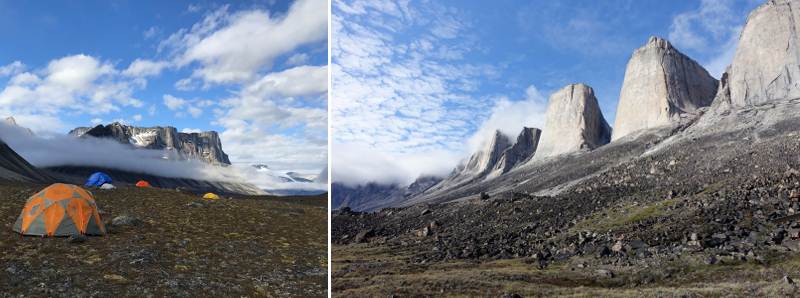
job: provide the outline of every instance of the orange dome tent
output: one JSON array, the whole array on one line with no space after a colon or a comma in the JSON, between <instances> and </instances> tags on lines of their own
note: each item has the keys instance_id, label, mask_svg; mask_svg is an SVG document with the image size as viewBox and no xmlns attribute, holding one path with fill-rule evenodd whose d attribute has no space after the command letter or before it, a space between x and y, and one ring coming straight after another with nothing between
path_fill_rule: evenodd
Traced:
<instances>
[{"instance_id":1,"label":"orange dome tent","mask_svg":"<svg viewBox=\"0 0 800 298\"><path fill-rule=\"evenodd\" d=\"M76 185L56 183L49 186L28 199L19 217L14 225L13 230L24 235L51 236L66 236L80 234L103 235L107 232L99 215L95 201L90 193Z\"/></svg>"},{"instance_id":2,"label":"orange dome tent","mask_svg":"<svg viewBox=\"0 0 800 298\"><path fill-rule=\"evenodd\" d=\"M151 187L151 184L150 186L149 182L142 180L141 180L136 183L137 188L138 187Z\"/></svg>"}]
</instances>

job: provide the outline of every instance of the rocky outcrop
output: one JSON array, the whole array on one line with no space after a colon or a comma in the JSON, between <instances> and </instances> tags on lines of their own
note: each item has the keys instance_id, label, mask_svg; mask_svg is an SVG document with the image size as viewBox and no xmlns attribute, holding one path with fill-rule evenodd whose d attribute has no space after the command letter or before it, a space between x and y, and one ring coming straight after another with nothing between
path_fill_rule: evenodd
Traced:
<instances>
[{"instance_id":1,"label":"rocky outcrop","mask_svg":"<svg viewBox=\"0 0 800 298\"><path fill-rule=\"evenodd\" d=\"M500 160L503 154L511 145L510 141L507 136L496 130L490 142L486 143L482 149L472 155L468 161L456 170L455 176L462 177L473 177L482 176L488 173Z\"/></svg>"},{"instance_id":2,"label":"rocky outcrop","mask_svg":"<svg viewBox=\"0 0 800 298\"><path fill-rule=\"evenodd\" d=\"M576 151L584 149L593 149L609 142L611 137L611 129L602 115L592 88L584 84L570 84L551 95L545 117L545 124L539 144L534 159L538 159Z\"/></svg>"},{"instance_id":3,"label":"rocky outcrop","mask_svg":"<svg viewBox=\"0 0 800 298\"><path fill-rule=\"evenodd\" d=\"M116 122L108 125L99 125L93 128L80 127L72 130L69 134L80 137L90 136L100 138L110 138L124 144L130 144L138 148L164 150L171 154L167 158L182 159L197 159L211 164L230 165L230 160L224 152L217 132L211 131L196 133L179 133L175 127L137 127L121 124Z\"/></svg>"},{"instance_id":4,"label":"rocky outcrop","mask_svg":"<svg viewBox=\"0 0 800 298\"><path fill-rule=\"evenodd\" d=\"M442 177L424 175L418 178L405 189L403 193L404 197L408 197L420 194L426 191L438 183L442 181Z\"/></svg>"},{"instance_id":5,"label":"rocky outcrop","mask_svg":"<svg viewBox=\"0 0 800 298\"><path fill-rule=\"evenodd\" d=\"M395 185L372 183L368 183L364 185L359 185L353 186L341 183L335 182L331 184L331 205L333 209L338 209L346 207L359 211L370 210L374 209L374 206L391 204L395 200L401 197L401 187Z\"/></svg>"},{"instance_id":6,"label":"rocky outcrop","mask_svg":"<svg viewBox=\"0 0 800 298\"><path fill-rule=\"evenodd\" d=\"M531 158L532 158L537 149L542 131L537 128L532 128L524 127L518 136L516 142L502 153L500 158L491 171L487 176L488 180L508 172L518 165L523 164Z\"/></svg>"},{"instance_id":7,"label":"rocky outcrop","mask_svg":"<svg viewBox=\"0 0 800 298\"><path fill-rule=\"evenodd\" d=\"M490 141L485 143L481 149L471 155L470 158L458 164L454 170L442 181L430 189L433 191L442 190L452 188L477 179L482 178L489 174L501 159L505 151L511 147L510 139L499 131L496 131Z\"/></svg>"},{"instance_id":8,"label":"rocky outcrop","mask_svg":"<svg viewBox=\"0 0 800 298\"><path fill-rule=\"evenodd\" d=\"M800 38L797 33L800 28L800 2L787 0L770 0L751 12L741 33L735 56L728 71L730 103L735 106L757 105L777 100L800 98Z\"/></svg>"},{"instance_id":9,"label":"rocky outcrop","mask_svg":"<svg viewBox=\"0 0 800 298\"><path fill-rule=\"evenodd\" d=\"M678 121L682 115L695 113L698 108L709 106L713 100L717 89L718 82L699 64L677 50L666 40L656 37L651 37L645 45L634 52L628 63L618 105L612 140L616 140L634 131L667 125Z\"/></svg>"}]
</instances>

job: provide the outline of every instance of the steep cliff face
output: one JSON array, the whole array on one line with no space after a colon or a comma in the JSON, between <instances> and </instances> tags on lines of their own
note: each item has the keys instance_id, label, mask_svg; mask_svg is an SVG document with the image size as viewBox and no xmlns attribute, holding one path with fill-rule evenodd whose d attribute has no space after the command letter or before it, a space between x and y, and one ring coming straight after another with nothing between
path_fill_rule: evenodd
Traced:
<instances>
[{"instance_id":1,"label":"steep cliff face","mask_svg":"<svg viewBox=\"0 0 800 298\"><path fill-rule=\"evenodd\" d=\"M533 157L537 149L542 131L537 128L532 128L524 127L518 136L516 142L502 153L500 158L491 171L486 177L486 179L491 179L506 173L508 172L518 165L523 164L531 158Z\"/></svg>"},{"instance_id":2,"label":"steep cliff face","mask_svg":"<svg viewBox=\"0 0 800 298\"><path fill-rule=\"evenodd\" d=\"M635 50L628 63L618 105L612 140L618 139L635 131L650 128L667 125L676 122L683 114L696 112L698 108L709 106L715 95L718 83L703 67L676 49L666 40L656 37L651 37L647 43L639 49Z\"/></svg>"},{"instance_id":3,"label":"steep cliff face","mask_svg":"<svg viewBox=\"0 0 800 298\"><path fill-rule=\"evenodd\" d=\"M800 98L800 38L797 33L800 28L800 2L787 0L771 0L760 6L751 13L741 33L735 56L727 73L729 83L730 103L735 106L758 105L777 100Z\"/></svg>"},{"instance_id":4,"label":"steep cliff face","mask_svg":"<svg viewBox=\"0 0 800 298\"><path fill-rule=\"evenodd\" d=\"M195 159L214 164L231 165L228 155L224 153L218 134L212 131L197 133L180 133L173 127L137 127L121 124L116 122L108 125L99 125L93 128L81 127L72 130L69 134L80 137L88 136L100 138L110 138L124 144L130 144L139 148L165 150L170 154L165 158L174 159Z\"/></svg>"},{"instance_id":5,"label":"steep cliff face","mask_svg":"<svg viewBox=\"0 0 800 298\"><path fill-rule=\"evenodd\" d=\"M0 180L5 181L44 183L55 181L52 177L29 163L22 157L18 154L4 142L0 139Z\"/></svg>"},{"instance_id":6,"label":"steep cliff face","mask_svg":"<svg viewBox=\"0 0 800 298\"><path fill-rule=\"evenodd\" d=\"M602 115L592 88L584 84L570 84L551 95L545 117L545 124L539 145L534 158L538 159L576 151L584 149L593 149L609 142L611 137L611 129Z\"/></svg>"},{"instance_id":7,"label":"steep cliff face","mask_svg":"<svg viewBox=\"0 0 800 298\"><path fill-rule=\"evenodd\" d=\"M485 143L481 149L471 155L469 159L461 162L446 178L436 185L431 188L431 191L435 191L452 188L488 175L501 159L505 150L511 147L510 139L499 131L496 131L490 141Z\"/></svg>"}]
</instances>

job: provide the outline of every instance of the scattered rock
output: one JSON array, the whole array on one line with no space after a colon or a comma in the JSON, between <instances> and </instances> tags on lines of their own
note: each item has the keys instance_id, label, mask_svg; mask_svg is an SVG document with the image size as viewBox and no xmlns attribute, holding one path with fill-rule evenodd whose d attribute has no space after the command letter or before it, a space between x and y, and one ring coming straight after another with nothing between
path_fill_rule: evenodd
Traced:
<instances>
[{"instance_id":1,"label":"scattered rock","mask_svg":"<svg viewBox=\"0 0 800 298\"><path fill-rule=\"evenodd\" d=\"M116 274L105 274L104 277L105 280L116 283L127 283L128 281L128 279L120 275Z\"/></svg>"},{"instance_id":2,"label":"scattered rock","mask_svg":"<svg viewBox=\"0 0 800 298\"><path fill-rule=\"evenodd\" d=\"M207 203L194 201L187 204L188 207L204 207L208 206L205 204Z\"/></svg>"},{"instance_id":3,"label":"scattered rock","mask_svg":"<svg viewBox=\"0 0 800 298\"><path fill-rule=\"evenodd\" d=\"M595 270L595 272L598 276L608 278L612 278L615 276L613 272L611 270L603 269L597 269L599 270Z\"/></svg>"},{"instance_id":4,"label":"scattered rock","mask_svg":"<svg viewBox=\"0 0 800 298\"><path fill-rule=\"evenodd\" d=\"M793 285L795 284L794 280L787 275L785 275L784 277L783 275L782 281L787 284Z\"/></svg>"},{"instance_id":5,"label":"scattered rock","mask_svg":"<svg viewBox=\"0 0 800 298\"><path fill-rule=\"evenodd\" d=\"M67 239L68 242L71 243L82 243L86 241L87 239L88 238L84 235L80 234L76 234L74 235L70 235Z\"/></svg>"},{"instance_id":6,"label":"scattered rock","mask_svg":"<svg viewBox=\"0 0 800 298\"><path fill-rule=\"evenodd\" d=\"M364 230L358 233L355 237L353 241L356 243L362 243L367 242L368 238L373 237L374 235L374 230L370 229L366 230Z\"/></svg>"},{"instance_id":7,"label":"scattered rock","mask_svg":"<svg viewBox=\"0 0 800 298\"><path fill-rule=\"evenodd\" d=\"M430 231L430 229L426 226L427 227L423 227L423 228L416 231L416 236L419 237L426 237L429 235Z\"/></svg>"},{"instance_id":8,"label":"scattered rock","mask_svg":"<svg viewBox=\"0 0 800 298\"><path fill-rule=\"evenodd\" d=\"M112 218L111 225L116 226L139 226L143 224L143 221L136 217L128 215L123 215Z\"/></svg>"},{"instance_id":9,"label":"scattered rock","mask_svg":"<svg viewBox=\"0 0 800 298\"><path fill-rule=\"evenodd\" d=\"M428 209L425 209L421 212L421 216L422 214L423 216L431 213L432 212Z\"/></svg>"},{"instance_id":10,"label":"scattered rock","mask_svg":"<svg viewBox=\"0 0 800 298\"><path fill-rule=\"evenodd\" d=\"M619 253L624 251L624 245L622 241L618 241L612 246L611 250L614 252L615 252Z\"/></svg>"}]
</instances>

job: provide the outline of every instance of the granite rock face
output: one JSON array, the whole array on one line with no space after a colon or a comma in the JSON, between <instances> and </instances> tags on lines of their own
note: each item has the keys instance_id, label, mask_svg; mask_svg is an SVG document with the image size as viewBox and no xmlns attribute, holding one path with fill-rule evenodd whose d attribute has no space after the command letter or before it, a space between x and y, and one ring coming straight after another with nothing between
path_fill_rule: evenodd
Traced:
<instances>
[{"instance_id":1,"label":"granite rock face","mask_svg":"<svg viewBox=\"0 0 800 298\"><path fill-rule=\"evenodd\" d=\"M224 153L218 134L212 131L197 133L179 133L175 127L137 127L121 124L116 122L108 125L99 125L93 128L80 127L72 130L69 134L80 137L87 136L102 138L110 138L124 144L130 144L138 148L164 150L171 154L168 159L197 159L211 164L230 165L228 155Z\"/></svg>"},{"instance_id":2,"label":"granite rock face","mask_svg":"<svg viewBox=\"0 0 800 298\"><path fill-rule=\"evenodd\" d=\"M499 131L495 131L491 141L484 144L483 148L472 154L469 159L458 165L449 176L442 183L447 184L457 183L485 175L496 165L501 158L504 151L511 147L510 139Z\"/></svg>"},{"instance_id":3,"label":"granite rock face","mask_svg":"<svg viewBox=\"0 0 800 298\"><path fill-rule=\"evenodd\" d=\"M651 37L645 45L635 51L629 61L626 70L617 111L612 140L618 139L634 131L666 125L676 122L683 114L696 112L698 108L709 106L713 100L719 83L699 64L677 50L666 40L656 37Z\"/></svg>"},{"instance_id":4,"label":"granite rock face","mask_svg":"<svg viewBox=\"0 0 800 298\"><path fill-rule=\"evenodd\" d=\"M495 131L494 135L490 141L483 145L481 149L471 155L469 159L461 162L444 180L431 188L431 191L436 191L458 186L476 179L484 177L491 172L494 167L500 160L505 150L511 147L511 143L508 137L499 131Z\"/></svg>"},{"instance_id":5,"label":"granite rock face","mask_svg":"<svg viewBox=\"0 0 800 298\"><path fill-rule=\"evenodd\" d=\"M611 137L611 129L604 118L600 109L592 88L584 84L571 84L561 89L550 96L547 110L545 116L545 124L539 145L534 157L536 159L587 149L594 149L609 142Z\"/></svg>"},{"instance_id":6,"label":"granite rock face","mask_svg":"<svg viewBox=\"0 0 800 298\"><path fill-rule=\"evenodd\" d=\"M487 179L493 178L508 172L518 165L523 164L531 158L533 157L537 149L542 132L539 128L534 128L524 127L519 135L518 135L516 143L504 151L498 161L493 168L491 172L487 175Z\"/></svg>"},{"instance_id":7,"label":"granite rock face","mask_svg":"<svg viewBox=\"0 0 800 298\"><path fill-rule=\"evenodd\" d=\"M735 106L759 105L777 100L800 98L800 38L797 33L800 28L800 2L788 0L770 0L751 12L741 33L735 56L728 71L730 103Z\"/></svg>"}]
</instances>

